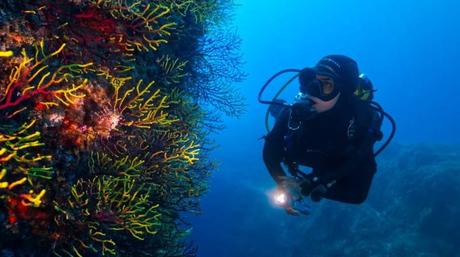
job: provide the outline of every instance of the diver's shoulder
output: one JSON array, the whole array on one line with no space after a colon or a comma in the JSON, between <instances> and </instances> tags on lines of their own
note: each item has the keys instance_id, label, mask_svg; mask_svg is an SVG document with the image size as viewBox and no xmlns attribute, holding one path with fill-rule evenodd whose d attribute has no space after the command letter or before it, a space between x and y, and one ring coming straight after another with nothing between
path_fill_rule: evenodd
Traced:
<instances>
[{"instance_id":1,"label":"diver's shoulder","mask_svg":"<svg viewBox=\"0 0 460 257\"><path fill-rule=\"evenodd\" d=\"M370 112L374 112L374 108L372 108L371 103L368 101L363 100L358 97L354 96L352 99L352 103L357 111Z\"/></svg>"},{"instance_id":2,"label":"diver's shoulder","mask_svg":"<svg viewBox=\"0 0 460 257\"><path fill-rule=\"evenodd\" d=\"M370 102L362 100L357 97L353 100L354 111L357 118L359 120L363 123L365 123L362 125L369 124L370 124L374 118L377 114L376 110L371 106Z\"/></svg>"}]
</instances>

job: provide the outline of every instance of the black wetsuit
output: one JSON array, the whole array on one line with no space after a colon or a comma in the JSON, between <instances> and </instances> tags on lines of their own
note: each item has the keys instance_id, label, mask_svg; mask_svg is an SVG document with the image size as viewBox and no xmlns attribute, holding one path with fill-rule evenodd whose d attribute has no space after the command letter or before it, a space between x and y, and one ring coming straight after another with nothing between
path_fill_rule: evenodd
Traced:
<instances>
[{"instance_id":1,"label":"black wetsuit","mask_svg":"<svg viewBox=\"0 0 460 257\"><path fill-rule=\"evenodd\" d=\"M280 177L287 176L280 163L284 162L289 166L295 164L312 167L312 176L319 177L319 183L326 184L336 181L323 196L329 199L349 203L362 203L367 197L371 182L376 170L376 164L373 152L373 144L381 137L379 115L366 103L353 97L349 99L340 99L334 108L326 112L322 113L307 121L297 130L288 129L288 122L291 110L285 109L278 118L273 130L267 135L263 152L264 161L272 177L280 184Z\"/></svg>"}]
</instances>

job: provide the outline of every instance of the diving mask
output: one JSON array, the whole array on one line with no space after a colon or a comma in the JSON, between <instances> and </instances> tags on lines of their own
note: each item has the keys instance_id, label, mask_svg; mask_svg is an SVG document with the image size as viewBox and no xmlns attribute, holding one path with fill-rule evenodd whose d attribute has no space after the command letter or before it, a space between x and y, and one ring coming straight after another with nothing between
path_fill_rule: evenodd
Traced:
<instances>
[{"instance_id":1,"label":"diving mask","mask_svg":"<svg viewBox=\"0 0 460 257\"><path fill-rule=\"evenodd\" d=\"M324 101L329 101L335 98L339 94L339 90L335 84L333 77L327 76L322 74L318 74L314 69L306 68L301 71L299 76L300 86L300 92L303 94L318 98Z\"/></svg>"}]
</instances>

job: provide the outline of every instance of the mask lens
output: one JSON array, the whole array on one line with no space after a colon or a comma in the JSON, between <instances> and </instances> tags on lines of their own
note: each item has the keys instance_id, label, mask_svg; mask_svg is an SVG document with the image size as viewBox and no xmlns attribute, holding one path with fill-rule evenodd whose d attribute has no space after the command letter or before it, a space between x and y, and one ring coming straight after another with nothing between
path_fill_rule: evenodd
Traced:
<instances>
[{"instance_id":1,"label":"mask lens","mask_svg":"<svg viewBox=\"0 0 460 257\"><path fill-rule=\"evenodd\" d=\"M321 94L321 88L322 86L320 81L318 80L314 80L308 84L305 88L305 93L311 96L319 97Z\"/></svg>"},{"instance_id":2,"label":"mask lens","mask_svg":"<svg viewBox=\"0 0 460 257\"><path fill-rule=\"evenodd\" d=\"M324 100L328 100L333 98L336 94L335 85L333 79L327 76L318 74L312 69L304 69L300 75L300 85L301 83L300 92L303 94L319 98Z\"/></svg>"},{"instance_id":3,"label":"mask lens","mask_svg":"<svg viewBox=\"0 0 460 257\"><path fill-rule=\"evenodd\" d=\"M322 80L321 90L323 95L327 96L333 93L334 91L334 85L333 81L329 80Z\"/></svg>"}]
</instances>

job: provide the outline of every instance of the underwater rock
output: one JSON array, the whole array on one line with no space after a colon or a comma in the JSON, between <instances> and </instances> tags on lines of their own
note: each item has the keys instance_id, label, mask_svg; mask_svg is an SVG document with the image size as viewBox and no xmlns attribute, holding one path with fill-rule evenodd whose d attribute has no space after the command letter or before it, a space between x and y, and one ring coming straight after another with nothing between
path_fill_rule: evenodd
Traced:
<instances>
[{"instance_id":1,"label":"underwater rock","mask_svg":"<svg viewBox=\"0 0 460 257\"><path fill-rule=\"evenodd\" d=\"M7 249L3 249L0 253L0 257L13 257L15 256L13 252L12 251Z\"/></svg>"},{"instance_id":2,"label":"underwater rock","mask_svg":"<svg viewBox=\"0 0 460 257\"><path fill-rule=\"evenodd\" d=\"M379 170L374 180L368 201L361 206L338 205L329 201L324 201L314 214L315 222L306 229L320 231L319 235L305 242L308 246L305 254L315 254L314 256L424 256L457 256L460 251L460 199L460 151L460 147L453 146L416 145L403 147L398 146L399 150L393 151L392 155L387 154L379 159Z\"/></svg>"},{"instance_id":3,"label":"underwater rock","mask_svg":"<svg viewBox=\"0 0 460 257\"><path fill-rule=\"evenodd\" d=\"M377 159L378 169L366 202L360 205L350 205L324 199L319 203L311 203L312 210L309 216L295 217L289 216L281 209L277 209L270 205L264 192L263 188L269 189L274 185L269 180L262 189L257 188L261 170L254 166L256 173L248 186L242 186L240 182L235 182L227 189L220 189L218 203L224 203L228 210L217 219L208 221L210 231L216 227L220 228L209 240L211 246L207 246L208 255L231 257L235 256L284 257L312 256L317 257L431 257L460 257L460 146L416 145L391 144ZM241 167L246 169L248 165L244 162ZM234 217L238 217L236 226ZM224 194L232 191L231 195Z\"/></svg>"}]
</instances>

